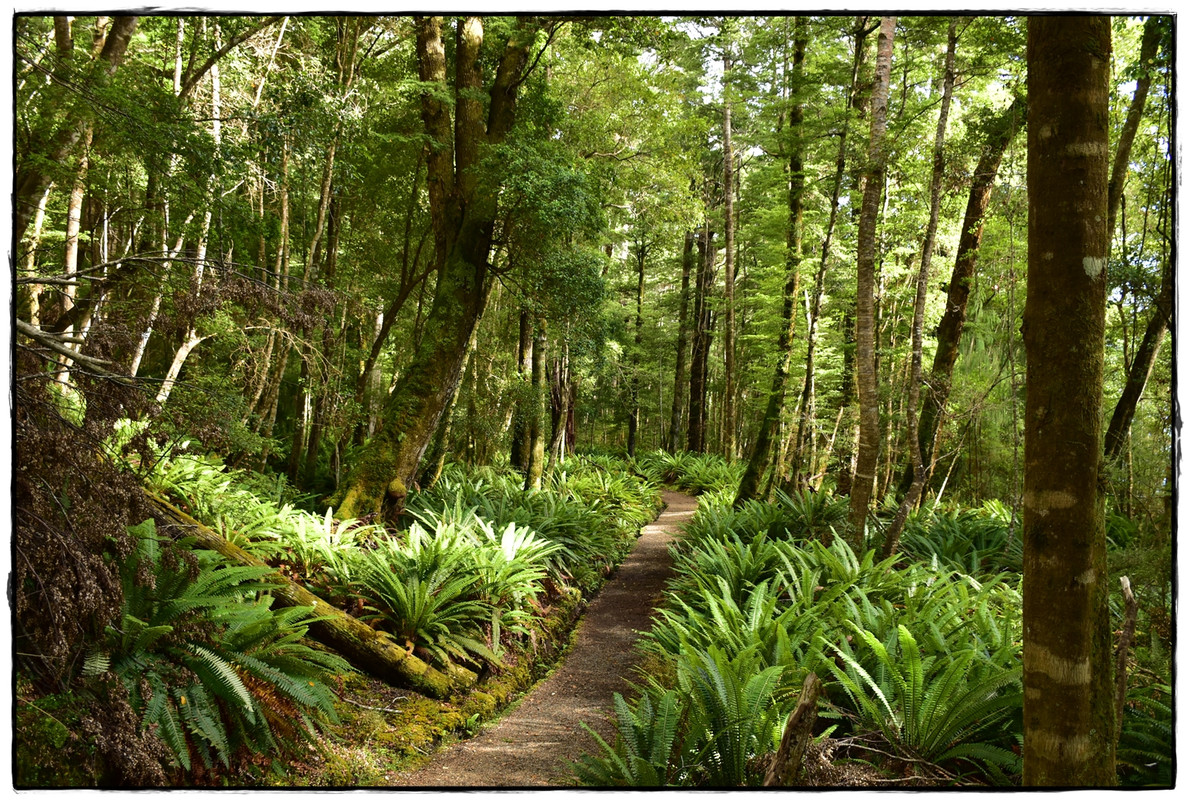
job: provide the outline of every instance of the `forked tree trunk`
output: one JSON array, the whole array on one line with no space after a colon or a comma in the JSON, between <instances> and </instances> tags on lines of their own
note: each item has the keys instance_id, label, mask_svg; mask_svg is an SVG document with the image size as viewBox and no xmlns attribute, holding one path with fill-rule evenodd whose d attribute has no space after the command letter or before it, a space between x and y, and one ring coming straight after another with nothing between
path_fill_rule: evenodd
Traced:
<instances>
[{"instance_id":1,"label":"forked tree trunk","mask_svg":"<svg viewBox=\"0 0 1188 800\"><path fill-rule=\"evenodd\" d=\"M521 17L510 32L498 58L484 120L483 71L479 57L483 41L482 19L468 16L458 21L454 90L454 121L450 116L451 106L441 98L449 93L446 55L439 17L415 17L416 49L420 80L427 87L421 98L422 120L435 145L428 156L428 189L439 267L437 286L419 347L385 403L382 429L368 442L345 483L333 499L341 516L355 517L371 512L383 512L387 518L398 512L427 447L460 380L468 342L481 317L493 284L489 271L498 193L490 187L477 188L475 178L482 143L497 144L504 140L514 124L516 97L528 63L528 53L543 20Z\"/></svg>"},{"instance_id":2,"label":"forked tree trunk","mask_svg":"<svg viewBox=\"0 0 1188 800\"><path fill-rule=\"evenodd\" d=\"M874 84L871 95L871 131L867 171L859 224L857 251L856 344L855 354L859 408L859 434L854 473L850 493L849 542L857 552L865 547L865 526L874 486L880 443L874 294L877 259L876 227L886 168L885 138L891 61L896 17L884 17L881 22L877 51Z\"/></svg>"},{"instance_id":3,"label":"forked tree trunk","mask_svg":"<svg viewBox=\"0 0 1188 800\"><path fill-rule=\"evenodd\" d=\"M1028 19L1028 182L1030 187L1028 285L1023 325L1027 362L1025 432L1023 606L1024 784L1028 786L1108 786L1115 783L1114 689L1105 543L1101 424L1109 233L1106 220L1109 159L1108 103L1111 40L1109 16L1041 16Z\"/></svg>"}]
</instances>

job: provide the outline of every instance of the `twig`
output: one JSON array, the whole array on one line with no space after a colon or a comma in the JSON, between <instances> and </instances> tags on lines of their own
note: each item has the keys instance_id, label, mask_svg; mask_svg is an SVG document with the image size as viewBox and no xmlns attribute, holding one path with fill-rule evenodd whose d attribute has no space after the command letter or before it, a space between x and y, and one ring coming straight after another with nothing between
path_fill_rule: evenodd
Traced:
<instances>
[{"instance_id":1,"label":"twig","mask_svg":"<svg viewBox=\"0 0 1188 800\"><path fill-rule=\"evenodd\" d=\"M402 713L402 711L394 707L380 707L364 704L351 699L345 695L335 692L336 696L341 700L364 709L382 712ZM408 699L400 696L399 700L406 700Z\"/></svg>"},{"instance_id":2,"label":"twig","mask_svg":"<svg viewBox=\"0 0 1188 800\"><path fill-rule=\"evenodd\" d=\"M1116 719L1115 732L1116 738L1120 736L1122 715L1125 702L1127 686L1127 662L1137 620L1138 605L1132 590L1128 576L1121 576L1120 581L1126 608L1124 624L1116 651L1116 694L1115 701Z\"/></svg>"}]
</instances>

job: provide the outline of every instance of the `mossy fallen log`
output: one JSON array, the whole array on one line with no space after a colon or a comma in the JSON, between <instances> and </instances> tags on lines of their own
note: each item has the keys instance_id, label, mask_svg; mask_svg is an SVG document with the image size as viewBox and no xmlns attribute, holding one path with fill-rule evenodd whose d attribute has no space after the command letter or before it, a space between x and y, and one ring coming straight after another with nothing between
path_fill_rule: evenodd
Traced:
<instances>
[{"instance_id":1,"label":"mossy fallen log","mask_svg":"<svg viewBox=\"0 0 1188 800\"><path fill-rule=\"evenodd\" d=\"M394 685L413 690L437 699L446 699L451 693L468 689L474 685L477 675L454 664L444 671L435 668L406 650L387 634L373 629L366 624L322 600L308 590L276 572L269 580L273 584L272 593L278 606L313 606L313 616L322 618L309 627L312 638L335 650L357 668ZM165 526L158 529L169 531L178 538L190 536L202 547L218 552L236 563L256 566L265 565L263 561L228 541L216 532L159 496L149 494L152 503L159 513Z\"/></svg>"}]
</instances>

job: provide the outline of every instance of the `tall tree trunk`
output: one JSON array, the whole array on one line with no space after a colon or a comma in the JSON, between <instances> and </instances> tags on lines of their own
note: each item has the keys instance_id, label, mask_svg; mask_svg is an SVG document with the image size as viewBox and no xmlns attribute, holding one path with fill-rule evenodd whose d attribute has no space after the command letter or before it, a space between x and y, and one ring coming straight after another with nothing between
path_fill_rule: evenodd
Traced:
<instances>
[{"instance_id":1,"label":"tall tree trunk","mask_svg":"<svg viewBox=\"0 0 1188 800\"><path fill-rule=\"evenodd\" d=\"M543 318L537 318L531 351L531 398L528 411L528 429L529 457L525 471L524 491L540 490L545 461L544 418L546 340L545 323Z\"/></svg>"},{"instance_id":2,"label":"tall tree trunk","mask_svg":"<svg viewBox=\"0 0 1188 800\"><path fill-rule=\"evenodd\" d=\"M1159 293L1155 300L1143 337L1134 355L1123 391L1112 413L1106 433L1104 455L1107 463L1115 461L1123 452L1134 416L1169 325L1174 306L1174 293L1175 277L1172 259L1165 257Z\"/></svg>"},{"instance_id":3,"label":"tall tree trunk","mask_svg":"<svg viewBox=\"0 0 1188 800\"><path fill-rule=\"evenodd\" d=\"M636 250L637 270L637 285L634 348L631 359L632 365L632 373L630 381L630 406L628 424L627 453L630 458L635 458L640 418L640 387L641 353L643 345L643 302L645 282L645 263L649 247L646 243L640 242Z\"/></svg>"},{"instance_id":4,"label":"tall tree trunk","mask_svg":"<svg viewBox=\"0 0 1188 800\"><path fill-rule=\"evenodd\" d=\"M735 374L735 304L734 300L735 266L734 177L730 79L731 65L729 23L725 23L723 50L723 175L724 197L724 307L723 334L724 364L724 388L722 408L722 448L727 461L733 461L735 456L735 407L734 396Z\"/></svg>"},{"instance_id":5,"label":"tall tree trunk","mask_svg":"<svg viewBox=\"0 0 1188 800\"><path fill-rule=\"evenodd\" d=\"M919 440L926 469L931 464L939 423L951 389L951 380L965 323L968 299L977 263L984 222L997 172L1007 147L1025 120L1027 100L1019 97L987 126L987 139L974 172L952 272L949 282L945 311L937 328L935 352L919 421ZM909 465L899 485L903 491L910 485L913 475Z\"/></svg>"},{"instance_id":6,"label":"tall tree trunk","mask_svg":"<svg viewBox=\"0 0 1188 800\"><path fill-rule=\"evenodd\" d=\"M1170 321L1174 302L1174 272L1169 259L1165 259L1158 293L1141 342L1130 365L1125 386L1111 416L1105 438L1105 458L1107 463L1115 461L1123 451L1133 418ZM1129 166L1131 149L1141 120L1150 86L1154 60L1159 48L1159 19L1152 15L1145 22L1139 64L1139 75L1131 104L1117 146L1108 189L1108 211L1107 224L1112 239L1114 233L1126 176Z\"/></svg>"},{"instance_id":7,"label":"tall tree trunk","mask_svg":"<svg viewBox=\"0 0 1188 800\"><path fill-rule=\"evenodd\" d=\"M799 96L803 79L803 65L807 43L807 18L798 15L795 22L789 114L788 191L788 222L785 252L785 279L783 297L782 324L777 345L779 355L765 412L760 424L751 456L742 477L734 503L736 507L758 497L763 474L767 467L773 438L778 435L780 418L783 412L790 368L799 294L799 271L802 258L804 173L802 146L803 105Z\"/></svg>"},{"instance_id":8,"label":"tall tree trunk","mask_svg":"<svg viewBox=\"0 0 1188 800\"><path fill-rule=\"evenodd\" d=\"M865 188L859 225L857 251L856 345L857 384L859 405L859 435L854 475L850 495L849 532L851 545L859 552L865 547L865 525L873 492L880 444L878 383L875 347L875 272L878 259L876 229L886 166L885 138L891 61L896 21L896 17L884 17L881 22L877 51L874 84L871 95L871 130Z\"/></svg>"},{"instance_id":9,"label":"tall tree trunk","mask_svg":"<svg viewBox=\"0 0 1188 800\"><path fill-rule=\"evenodd\" d=\"M1027 55L1029 94L1028 146L1029 220L1028 287L1023 326L1027 360L1025 431L1023 610L1024 784L1028 786L1108 786L1115 783L1114 691L1105 545L1101 426L1109 234L1107 220L1110 17L1039 16L1029 18Z\"/></svg>"},{"instance_id":10,"label":"tall tree trunk","mask_svg":"<svg viewBox=\"0 0 1188 800\"><path fill-rule=\"evenodd\" d=\"M944 175L944 141L955 79L955 55L957 40L957 17L950 17L948 40L944 67L942 97L934 144L933 165L930 188L930 216L921 253L921 261L917 278L912 327L912 350L907 402L907 443L913 467L913 480L884 538L882 557L887 558L894 554L908 514L916 505L923 491L926 474L918 434L918 411L922 378L923 329L929 271L938 226L942 183Z\"/></svg>"},{"instance_id":11,"label":"tall tree trunk","mask_svg":"<svg viewBox=\"0 0 1188 800\"><path fill-rule=\"evenodd\" d=\"M517 364L518 382L517 398L513 412L510 463L512 467L522 474L526 472L530 456L531 443L528 433L530 404L527 395L531 382L533 355L532 316L525 306L519 313L519 331L517 347Z\"/></svg>"},{"instance_id":12,"label":"tall tree trunk","mask_svg":"<svg viewBox=\"0 0 1188 800\"><path fill-rule=\"evenodd\" d=\"M1162 23L1158 17L1150 16L1145 23L1137 68L1137 77L1133 97L1122 129L1120 133L1108 187L1108 205L1107 226L1112 239L1116 226L1117 214L1122 198L1125 181L1130 165L1130 153L1141 121L1150 87L1154 60L1159 50L1160 28Z\"/></svg>"},{"instance_id":13,"label":"tall tree trunk","mask_svg":"<svg viewBox=\"0 0 1188 800\"><path fill-rule=\"evenodd\" d=\"M22 159L15 172L13 183L13 239L20 242L36 212L40 198L55 178L50 169L74 162L93 126L98 105L93 102L94 90L108 83L124 60L128 45L140 19L136 16L118 16L113 18L110 29L96 41L97 49L83 87L75 87L76 91L62 96L64 107L56 119L63 120L57 128L34 131L30 151L40 157Z\"/></svg>"},{"instance_id":14,"label":"tall tree trunk","mask_svg":"<svg viewBox=\"0 0 1188 800\"><path fill-rule=\"evenodd\" d=\"M674 387L667 448L670 453L675 453L680 449L683 412L688 395L685 391L686 383L686 353L688 345L688 313L690 281L694 262L694 233L689 231L685 233L681 264L682 268L681 291L678 318L678 335L676 349Z\"/></svg>"},{"instance_id":15,"label":"tall tree trunk","mask_svg":"<svg viewBox=\"0 0 1188 800\"><path fill-rule=\"evenodd\" d=\"M478 192L473 178L481 145L502 143L514 124L517 93L528 68L528 52L543 21L536 18L519 18L502 49L487 96L490 100L484 121L480 54L483 38L482 20L471 16L458 21L455 76L455 119L451 130L450 107L442 98L447 92L447 64L439 17L415 17L416 49L420 80L426 88L421 97L422 120L433 143L428 159L430 208L439 262L437 286L420 346L385 403L383 427L367 444L336 498L339 515L352 516L381 511L390 517L399 511L423 455L460 380L468 342L482 314L493 283L488 264L493 241L498 192L488 187Z\"/></svg>"},{"instance_id":16,"label":"tall tree trunk","mask_svg":"<svg viewBox=\"0 0 1188 800\"><path fill-rule=\"evenodd\" d=\"M712 313L709 294L712 290L715 255L712 242L713 233L707 222L697 241L699 261L694 304L694 325L691 352L688 435L688 449L693 452L706 453L706 432L707 420L706 411L709 350L712 340Z\"/></svg>"}]
</instances>

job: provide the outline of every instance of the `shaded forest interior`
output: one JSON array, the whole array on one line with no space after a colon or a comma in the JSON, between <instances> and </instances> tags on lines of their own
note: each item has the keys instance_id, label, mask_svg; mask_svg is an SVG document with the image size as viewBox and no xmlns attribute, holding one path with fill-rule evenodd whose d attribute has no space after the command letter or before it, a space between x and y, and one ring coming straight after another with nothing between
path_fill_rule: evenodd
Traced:
<instances>
[{"instance_id":1,"label":"shaded forest interior","mask_svg":"<svg viewBox=\"0 0 1188 800\"><path fill-rule=\"evenodd\" d=\"M574 767L590 785L762 785L807 676L825 685L803 775L781 768L779 780L839 785L1168 785L1174 778L1172 688L1175 485L1174 307L1173 24L1172 17L846 16L18 16L14 17L12 608L17 785L376 785L445 736L470 734L554 659L587 598L612 576L669 485L700 496L698 515L673 547L677 572L645 643L646 687L615 705L618 735ZM439 726L425 737L375 711L382 693L397 690ZM387 726L384 769L357 755L360 708ZM1064 720L1024 700L1042 688ZM719 719L706 694L732 687Z\"/></svg>"}]
</instances>

